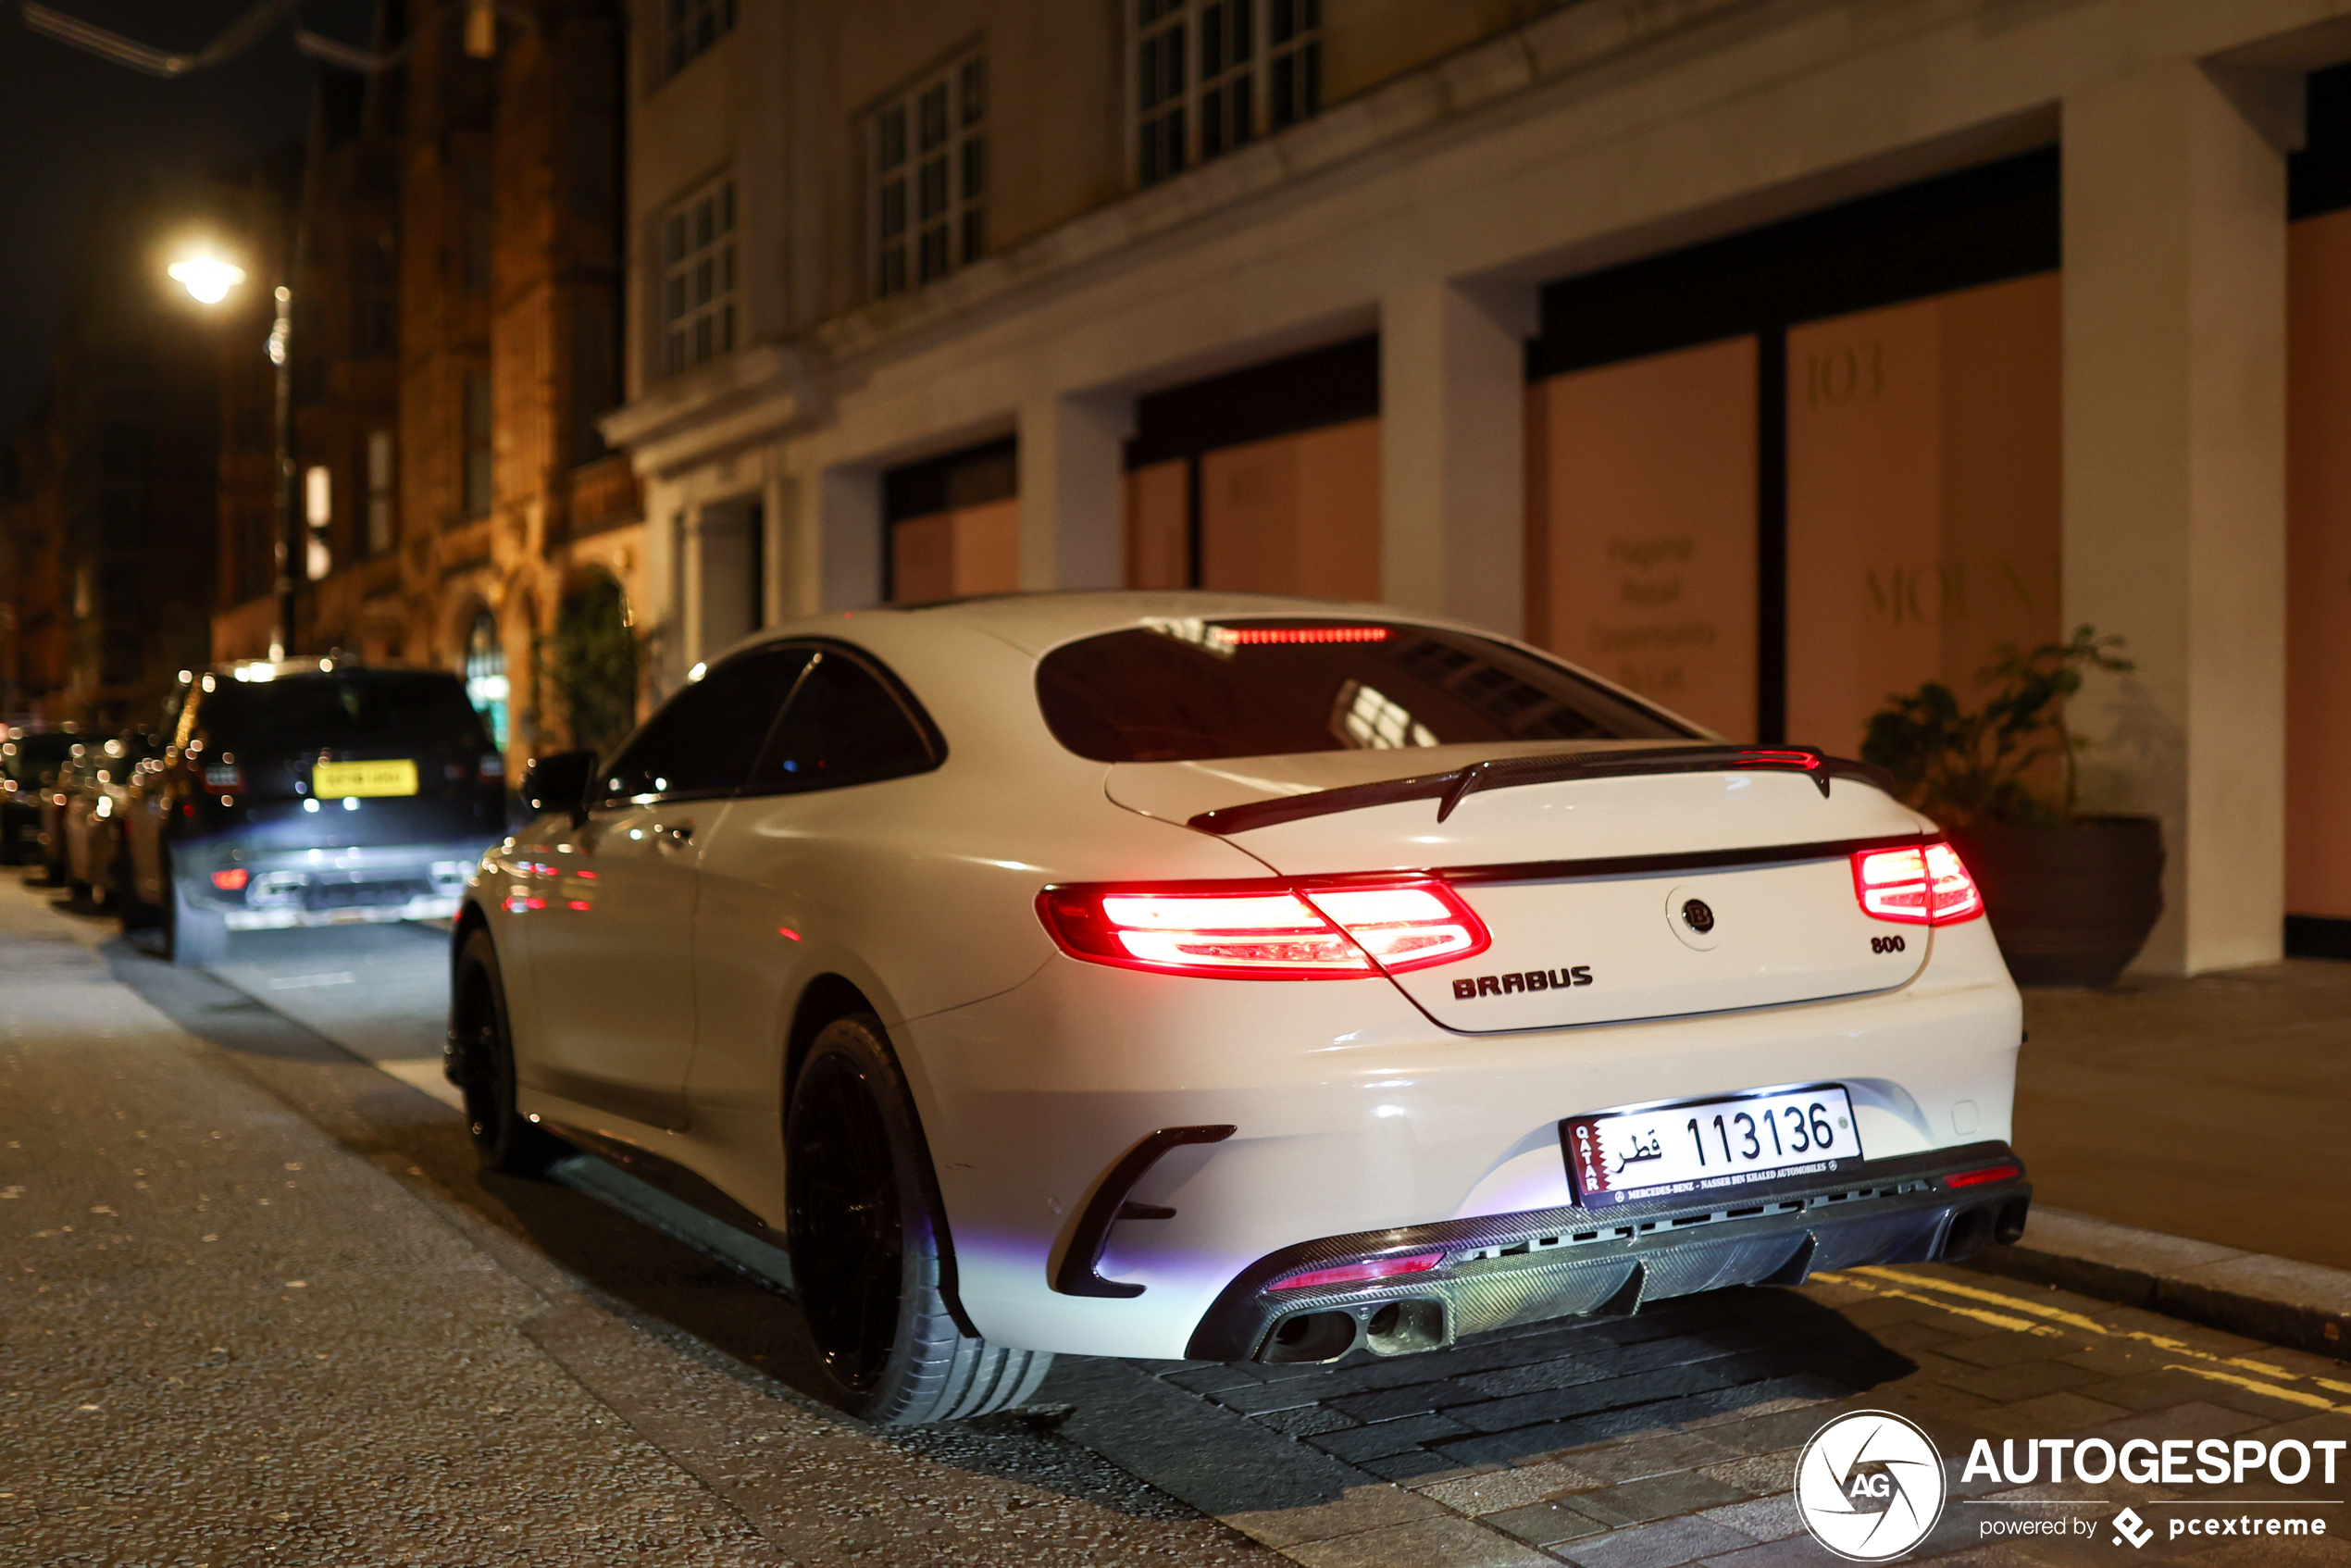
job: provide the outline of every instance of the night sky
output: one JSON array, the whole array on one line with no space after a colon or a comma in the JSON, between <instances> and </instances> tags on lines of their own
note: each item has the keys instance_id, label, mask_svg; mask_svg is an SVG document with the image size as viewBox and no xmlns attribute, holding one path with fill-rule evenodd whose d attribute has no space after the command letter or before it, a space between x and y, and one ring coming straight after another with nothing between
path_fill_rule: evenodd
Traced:
<instances>
[{"instance_id":1,"label":"night sky","mask_svg":"<svg viewBox=\"0 0 2351 1568\"><path fill-rule=\"evenodd\" d=\"M209 171L237 166L305 129L314 66L297 54L282 23L244 54L222 66L170 80L149 77L27 31L13 0L0 2L0 431L13 429L42 389L77 237L91 193L111 182L148 178L163 192L197 182ZM251 0L51 0L53 8L166 49L192 51L211 41ZM302 14L311 30L363 44L368 42L369 0L306 0Z\"/></svg>"}]
</instances>

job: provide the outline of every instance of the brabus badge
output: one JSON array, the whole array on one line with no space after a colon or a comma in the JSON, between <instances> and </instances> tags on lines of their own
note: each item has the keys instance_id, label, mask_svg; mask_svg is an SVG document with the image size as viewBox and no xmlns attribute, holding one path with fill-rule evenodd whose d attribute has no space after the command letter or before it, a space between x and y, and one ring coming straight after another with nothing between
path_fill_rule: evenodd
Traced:
<instances>
[{"instance_id":1,"label":"brabus badge","mask_svg":"<svg viewBox=\"0 0 2351 1568\"><path fill-rule=\"evenodd\" d=\"M1593 984L1593 977L1589 965L1574 966L1454 978L1451 985L1455 1000L1472 1000L1483 997L1561 989Z\"/></svg>"}]
</instances>

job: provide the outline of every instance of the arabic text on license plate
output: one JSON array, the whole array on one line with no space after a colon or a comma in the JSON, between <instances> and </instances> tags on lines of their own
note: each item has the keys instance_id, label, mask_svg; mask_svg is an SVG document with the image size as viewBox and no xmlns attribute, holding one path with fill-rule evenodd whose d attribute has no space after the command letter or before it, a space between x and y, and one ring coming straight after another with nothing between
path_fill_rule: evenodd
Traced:
<instances>
[{"instance_id":1,"label":"arabic text on license plate","mask_svg":"<svg viewBox=\"0 0 2351 1568\"><path fill-rule=\"evenodd\" d=\"M321 798L415 795L418 788L417 766L412 759L403 759L316 763L313 771L313 790Z\"/></svg>"},{"instance_id":2,"label":"arabic text on license plate","mask_svg":"<svg viewBox=\"0 0 2351 1568\"><path fill-rule=\"evenodd\" d=\"M1603 1113L1563 1120L1560 1125L1561 1141L1577 1202L1595 1207L1681 1193L1712 1192L1783 1176L1834 1172L1863 1158L1847 1092L1841 1085L1818 1085L1805 1088L1774 1089L1633 1112Z\"/></svg>"}]
</instances>

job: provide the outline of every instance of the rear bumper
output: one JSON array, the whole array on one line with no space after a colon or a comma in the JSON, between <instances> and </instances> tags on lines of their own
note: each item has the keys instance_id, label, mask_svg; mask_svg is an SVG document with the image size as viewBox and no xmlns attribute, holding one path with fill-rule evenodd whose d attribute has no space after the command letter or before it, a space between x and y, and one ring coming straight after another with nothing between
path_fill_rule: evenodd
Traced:
<instances>
[{"instance_id":1,"label":"rear bumper","mask_svg":"<svg viewBox=\"0 0 2351 1568\"><path fill-rule=\"evenodd\" d=\"M442 918L454 915L485 845L467 841L276 850L217 839L200 848L182 850L179 855L191 902L219 913L231 931ZM232 870L245 874L243 888L222 890L214 880L214 873Z\"/></svg>"},{"instance_id":2,"label":"rear bumper","mask_svg":"<svg viewBox=\"0 0 2351 1568\"><path fill-rule=\"evenodd\" d=\"M1815 1176L1748 1188L1698 1207L1686 1195L1600 1211L1574 1207L1475 1218L1324 1238L1267 1254L1232 1279L1201 1320L1184 1353L1195 1361L1328 1361L1360 1347L1384 1356L1440 1348L1466 1334L1584 1313L1628 1315L1646 1302L1736 1285L1798 1285L1815 1272L1871 1264L1954 1260L2021 1236L2033 1192L2021 1162L2006 1143L1987 1141L1865 1164L1828 1180ZM1435 1268L1354 1287L1275 1290L1272 1282L1300 1270L1367 1259L1441 1252ZM1953 1188L1952 1174L2014 1165L2012 1177Z\"/></svg>"}]
</instances>

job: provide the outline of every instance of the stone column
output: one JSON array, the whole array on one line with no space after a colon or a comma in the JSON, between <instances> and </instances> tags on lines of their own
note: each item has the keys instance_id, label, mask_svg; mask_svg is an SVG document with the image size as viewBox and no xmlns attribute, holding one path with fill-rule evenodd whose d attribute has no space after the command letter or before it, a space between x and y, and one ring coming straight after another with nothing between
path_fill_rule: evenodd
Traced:
<instances>
[{"instance_id":1,"label":"stone column","mask_svg":"<svg viewBox=\"0 0 2351 1568\"><path fill-rule=\"evenodd\" d=\"M2299 130L2299 79L2265 81L2174 59L2082 92L2063 103L2064 397L2063 625L2123 635L2135 674L2094 678L2071 704L2071 721L2092 746L2083 758L2085 808L2155 814L2165 823L2167 909L2137 967L2169 975L2270 961L2281 955L2283 848L2285 141Z\"/></svg>"},{"instance_id":2,"label":"stone column","mask_svg":"<svg viewBox=\"0 0 2351 1568\"><path fill-rule=\"evenodd\" d=\"M1124 443L1132 429L1132 400L1106 395L1048 395L1025 404L1019 414L1020 581L1025 590L1118 588L1124 583Z\"/></svg>"},{"instance_id":3,"label":"stone column","mask_svg":"<svg viewBox=\"0 0 2351 1568\"><path fill-rule=\"evenodd\" d=\"M1401 607L1458 616L1513 636L1524 629L1525 341L1536 329L1533 287L1462 285L1435 280L1389 292L1381 303L1381 502L1382 598Z\"/></svg>"}]
</instances>

